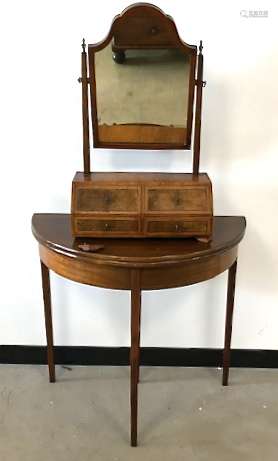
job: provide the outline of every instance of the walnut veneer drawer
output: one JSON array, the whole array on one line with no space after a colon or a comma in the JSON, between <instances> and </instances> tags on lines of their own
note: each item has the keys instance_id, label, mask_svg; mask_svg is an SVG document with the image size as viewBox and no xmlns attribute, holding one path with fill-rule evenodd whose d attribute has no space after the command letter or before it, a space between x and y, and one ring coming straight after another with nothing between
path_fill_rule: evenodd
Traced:
<instances>
[{"instance_id":1,"label":"walnut veneer drawer","mask_svg":"<svg viewBox=\"0 0 278 461\"><path fill-rule=\"evenodd\" d=\"M72 186L72 230L74 236L91 237L141 238L148 237L191 237L210 238L212 229L211 225L213 212L212 207L212 192L211 181L206 174L195 175L183 173L132 173L124 172L114 173L98 172L87 174L77 172L74 178Z\"/></svg>"},{"instance_id":2,"label":"walnut veneer drawer","mask_svg":"<svg viewBox=\"0 0 278 461\"><path fill-rule=\"evenodd\" d=\"M159 187L161 188L146 188L145 199L145 208L146 212L161 213L176 213L180 212L199 213L208 213L212 211L208 207L211 203L209 199L210 190L206 187L191 187L183 188L179 187L175 188Z\"/></svg>"},{"instance_id":3,"label":"walnut veneer drawer","mask_svg":"<svg viewBox=\"0 0 278 461\"><path fill-rule=\"evenodd\" d=\"M196 219L197 218L182 219L178 218L174 219L164 219L158 218L154 219L148 218L145 219L145 233L151 235L167 235L171 236L188 235L192 235L205 236L210 234L211 230L211 218L204 218Z\"/></svg>"},{"instance_id":4,"label":"walnut veneer drawer","mask_svg":"<svg viewBox=\"0 0 278 461\"><path fill-rule=\"evenodd\" d=\"M120 188L98 187L90 187L84 188L81 187L77 188L75 197L76 203L75 210L77 213L100 212L108 213L106 212L125 212L127 213L138 212L140 204L139 199L139 192L138 188L124 187Z\"/></svg>"},{"instance_id":5,"label":"walnut veneer drawer","mask_svg":"<svg viewBox=\"0 0 278 461\"><path fill-rule=\"evenodd\" d=\"M75 234L86 236L99 236L101 235L106 236L110 235L115 236L119 234L131 234L138 233L139 229L139 219L119 218L115 218L111 219L110 217L101 218L83 217L73 217L73 230Z\"/></svg>"}]
</instances>

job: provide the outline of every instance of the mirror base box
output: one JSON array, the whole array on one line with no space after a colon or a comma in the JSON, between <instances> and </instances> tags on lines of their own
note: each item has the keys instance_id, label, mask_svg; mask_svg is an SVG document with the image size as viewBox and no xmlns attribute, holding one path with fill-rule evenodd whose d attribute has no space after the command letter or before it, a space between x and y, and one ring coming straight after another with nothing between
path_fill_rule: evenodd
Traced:
<instances>
[{"instance_id":1,"label":"mirror base box","mask_svg":"<svg viewBox=\"0 0 278 461\"><path fill-rule=\"evenodd\" d=\"M213 214L212 199L212 186L208 175L204 173L195 176L190 173L108 173L98 172L87 174L77 172L72 183L72 199L71 208L72 232L75 237L118 237L122 238L131 237L137 238L144 237L195 237L209 240L212 233L212 218Z\"/></svg>"}]
</instances>

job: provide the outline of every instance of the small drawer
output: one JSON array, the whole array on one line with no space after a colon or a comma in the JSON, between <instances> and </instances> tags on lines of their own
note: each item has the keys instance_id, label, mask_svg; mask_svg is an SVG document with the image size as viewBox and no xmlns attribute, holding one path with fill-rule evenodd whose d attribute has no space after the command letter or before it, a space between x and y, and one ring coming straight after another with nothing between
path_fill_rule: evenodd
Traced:
<instances>
[{"instance_id":1,"label":"small drawer","mask_svg":"<svg viewBox=\"0 0 278 461\"><path fill-rule=\"evenodd\" d=\"M98 234L104 236L108 234L114 234L137 233L139 230L139 223L138 219L132 219L118 218L114 219L108 218L104 218L78 217L74 217L74 230L75 235L83 235L92 236Z\"/></svg>"},{"instance_id":2,"label":"small drawer","mask_svg":"<svg viewBox=\"0 0 278 461\"><path fill-rule=\"evenodd\" d=\"M182 235L208 235L210 231L210 220L206 219L200 220L201 219L196 220L190 219L192 220L179 219L169 220L163 219L165 220L158 219L146 219L145 224L145 232L148 234L154 234L158 235L162 234L175 236Z\"/></svg>"},{"instance_id":3,"label":"small drawer","mask_svg":"<svg viewBox=\"0 0 278 461\"><path fill-rule=\"evenodd\" d=\"M126 187L118 188L93 187L81 188L80 187L76 189L76 211L81 213L96 212L137 212L139 208L139 188L130 188Z\"/></svg>"},{"instance_id":4,"label":"small drawer","mask_svg":"<svg viewBox=\"0 0 278 461\"><path fill-rule=\"evenodd\" d=\"M208 189L204 187L190 187L186 188L146 188L146 200L145 204L147 212L160 213L169 213L188 212L205 213L210 211L208 208L210 203L208 199Z\"/></svg>"},{"instance_id":5,"label":"small drawer","mask_svg":"<svg viewBox=\"0 0 278 461\"><path fill-rule=\"evenodd\" d=\"M168 29L162 22L158 21L153 18L145 16L138 17L129 18L129 22L128 27L121 27L121 25L115 24L114 29L114 46L120 48L128 50L138 45L147 49L152 44L156 44L165 45L165 49L169 47L173 41Z\"/></svg>"}]
</instances>

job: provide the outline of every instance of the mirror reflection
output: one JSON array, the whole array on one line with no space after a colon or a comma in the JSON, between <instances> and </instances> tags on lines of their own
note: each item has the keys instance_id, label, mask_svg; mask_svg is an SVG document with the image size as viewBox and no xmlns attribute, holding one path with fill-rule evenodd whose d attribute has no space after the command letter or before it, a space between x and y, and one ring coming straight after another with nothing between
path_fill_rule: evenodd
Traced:
<instances>
[{"instance_id":1,"label":"mirror reflection","mask_svg":"<svg viewBox=\"0 0 278 461\"><path fill-rule=\"evenodd\" d=\"M190 58L181 47L173 48L154 49L150 48L131 49L121 49L113 40L104 48L95 52L95 69L98 135L100 142L114 142L171 143L184 144L186 140L187 114L188 108L190 65Z\"/></svg>"}]
</instances>

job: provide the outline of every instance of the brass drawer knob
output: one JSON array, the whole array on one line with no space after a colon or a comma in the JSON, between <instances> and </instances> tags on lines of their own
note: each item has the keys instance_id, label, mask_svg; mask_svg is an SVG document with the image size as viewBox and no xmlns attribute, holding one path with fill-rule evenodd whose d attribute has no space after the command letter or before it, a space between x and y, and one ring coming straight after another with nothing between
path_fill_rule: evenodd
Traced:
<instances>
[{"instance_id":1,"label":"brass drawer knob","mask_svg":"<svg viewBox=\"0 0 278 461\"><path fill-rule=\"evenodd\" d=\"M175 204L176 206L180 206L182 203L182 201L180 197L181 196L177 196L175 199Z\"/></svg>"},{"instance_id":2,"label":"brass drawer knob","mask_svg":"<svg viewBox=\"0 0 278 461\"><path fill-rule=\"evenodd\" d=\"M159 31L157 27L156 28L155 26L151 28L151 34L153 35L157 35Z\"/></svg>"},{"instance_id":3,"label":"brass drawer knob","mask_svg":"<svg viewBox=\"0 0 278 461\"><path fill-rule=\"evenodd\" d=\"M180 228L179 224L176 224L175 227L176 232L177 232L181 229Z\"/></svg>"},{"instance_id":4,"label":"brass drawer knob","mask_svg":"<svg viewBox=\"0 0 278 461\"><path fill-rule=\"evenodd\" d=\"M106 231L110 230L111 226L109 225L111 224L105 223L104 227Z\"/></svg>"},{"instance_id":5,"label":"brass drawer knob","mask_svg":"<svg viewBox=\"0 0 278 461\"><path fill-rule=\"evenodd\" d=\"M105 196L104 201L106 205L110 205L112 201L111 197L112 196L109 195Z\"/></svg>"}]
</instances>

